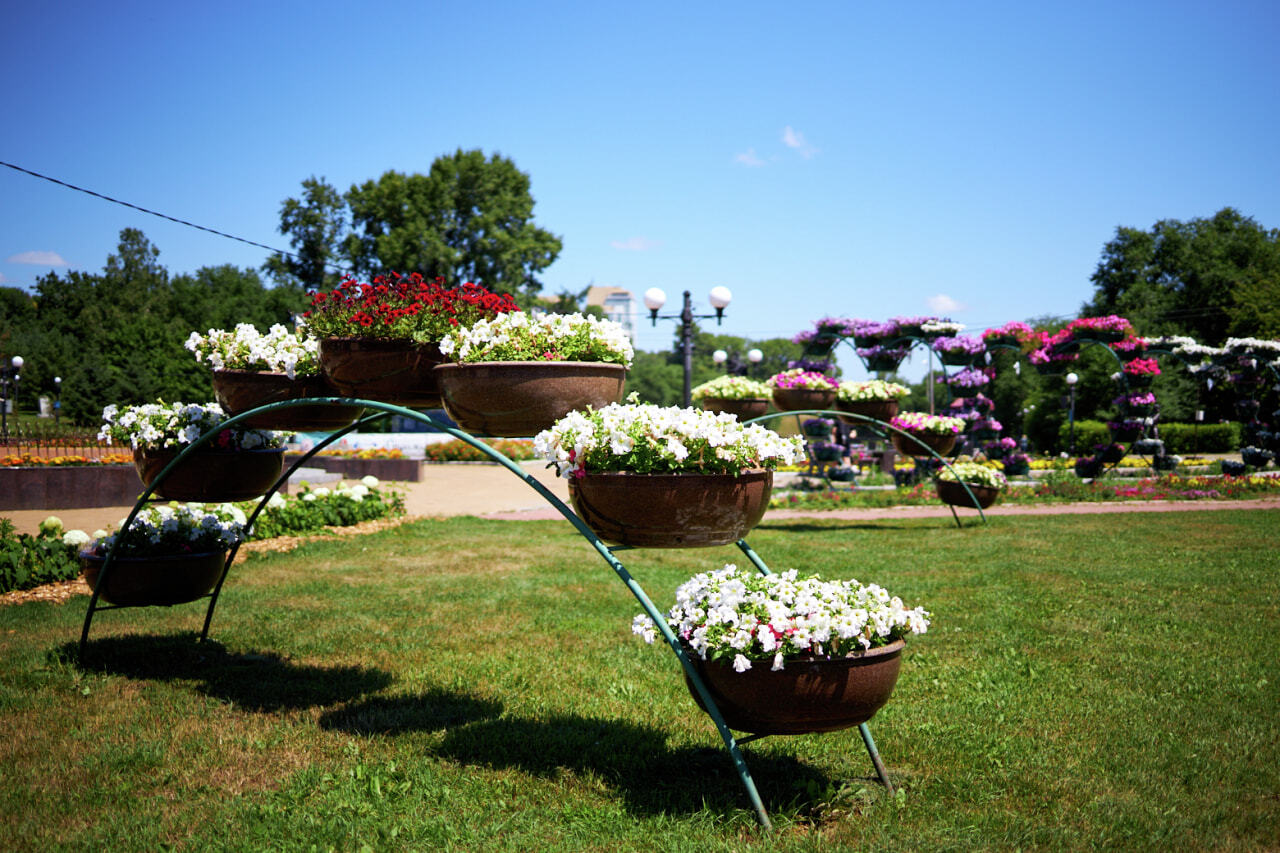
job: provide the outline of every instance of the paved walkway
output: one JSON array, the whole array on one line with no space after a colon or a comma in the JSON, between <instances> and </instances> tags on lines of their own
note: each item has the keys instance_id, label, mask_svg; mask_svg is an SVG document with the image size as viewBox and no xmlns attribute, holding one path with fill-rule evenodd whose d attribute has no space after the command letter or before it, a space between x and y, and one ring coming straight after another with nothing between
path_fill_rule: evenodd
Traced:
<instances>
[{"instance_id":1,"label":"paved walkway","mask_svg":"<svg viewBox=\"0 0 1280 853\"><path fill-rule=\"evenodd\" d=\"M407 516L416 517L441 517L468 515L512 521L554 520L562 517L541 495L500 466L487 464L442 464L425 466L422 482L389 484L405 490ZM1280 497L1267 499L1240 501L1124 501L1029 505L996 505L985 511L987 516L1042 515L1256 509L1280 510ZM51 514L59 517L66 529L80 529L91 534L96 530L120 525L133 506L64 510L0 511L0 515L11 519L19 532L34 533L42 520ZM767 512L766 521L803 517L813 517L834 520L881 520L905 518L951 518L949 508L939 505L861 509L811 510L778 509ZM522 463L522 467L565 503L569 502L567 485L540 461ZM957 510L962 520L979 517L975 510Z\"/></svg>"}]
</instances>

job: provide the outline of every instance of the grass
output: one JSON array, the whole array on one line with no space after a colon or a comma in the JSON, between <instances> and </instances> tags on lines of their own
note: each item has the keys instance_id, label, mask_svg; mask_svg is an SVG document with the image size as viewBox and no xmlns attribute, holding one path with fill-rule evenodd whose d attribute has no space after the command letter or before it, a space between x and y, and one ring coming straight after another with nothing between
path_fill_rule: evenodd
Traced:
<instances>
[{"instance_id":1,"label":"grass","mask_svg":"<svg viewBox=\"0 0 1280 853\"><path fill-rule=\"evenodd\" d=\"M864 850L1275 849L1280 846L1280 707L1275 662L1280 655L1280 510L1201 512L998 518L962 529L939 519L849 523L819 519L767 522L751 535L752 546L776 569L794 567L877 582L934 612L934 628L910 644L895 696L870 725L900 793L890 798L878 784L856 731L762 740L743 749L778 831L761 833L714 729L689 698L672 655L629 634L636 603L599 558L563 522L423 521L345 541L315 541L287 554L254 554L234 567L206 644L193 640L203 612L199 605L100 613L82 667L74 655L86 599L0 609L0 847L13 850L100 849ZM741 557L729 548L620 554L661 608L690 573Z\"/></svg>"}]
</instances>

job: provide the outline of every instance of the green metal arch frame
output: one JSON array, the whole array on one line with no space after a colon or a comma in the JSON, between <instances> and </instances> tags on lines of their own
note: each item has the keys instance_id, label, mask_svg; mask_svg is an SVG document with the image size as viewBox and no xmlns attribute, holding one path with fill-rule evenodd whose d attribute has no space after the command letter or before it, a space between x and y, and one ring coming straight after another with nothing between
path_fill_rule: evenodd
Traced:
<instances>
[{"instance_id":1,"label":"green metal arch frame","mask_svg":"<svg viewBox=\"0 0 1280 853\"><path fill-rule=\"evenodd\" d=\"M887 438L890 432L909 439L924 450L920 457L931 456L954 474L954 468L945 458L934 451L912 434L883 421L854 413L837 410L816 410L806 409L769 413L765 415L750 419L744 422L750 424L791 416L812 415L832 415L842 418L855 418L869 426L883 437ZM957 480L973 502L973 507L977 510L984 524L987 519L968 483L966 483L957 476ZM952 512L958 526L962 526L953 508Z\"/></svg>"},{"instance_id":2,"label":"green metal arch frame","mask_svg":"<svg viewBox=\"0 0 1280 853\"><path fill-rule=\"evenodd\" d=\"M479 450L530 486L562 515L612 569L654 623L678 661L718 731L761 826L770 831L772 824L739 746L762 736L750 735L738 739L727 726L715 700L662 613L614 553L631 549L624 546L608 547L560 498L509 458L469 432L444 425L423 412L383 402L353 398L319 397L268 404L227 419L222 425L232 427L250 418L279 410L311 406L357 406L377 412L329 435L287 468L263 496L247 521L250 526L281 486L315 454L358 427L393 414L424 423ZM186 458L213 440L216 434L211 432L186 446L158 475L142 494L122 526L127 527L167 477ZM99 595L112 568L116 550L114 545L102 566L88 606L79 644L79 658L83 660L94 614L99 610L124 609L116 605L99 605ZM216 588L206 596L209 600L200 640L206 640L214 610L239 546L230 549ZM891 794L893 787L866 723L857 726L879 779ZM734 543L760 573L769 575L771 570L743 538Z\"/></svg>"}]
</instances>

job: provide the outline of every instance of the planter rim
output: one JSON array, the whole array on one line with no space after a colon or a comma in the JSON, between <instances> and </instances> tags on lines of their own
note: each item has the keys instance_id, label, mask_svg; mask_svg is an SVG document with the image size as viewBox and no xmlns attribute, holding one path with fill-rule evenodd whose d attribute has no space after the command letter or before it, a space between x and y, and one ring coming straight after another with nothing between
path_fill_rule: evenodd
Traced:
<instances>
[{"instance_id":1,"label":"planter rim","mask_svg":"<svg viewBox=\"0 0 1280 853\"><path fill-rule=\"evenodd\" d=\"M224 555L231 549L227 548L218 550L208 551L178 552L158 554L143 556L114 556L114 562L121 562L125 561L136 562L166 560L188 558L200 558L211 557L215 555ZM83 560L98 562L104 562L109 555L97 555L87 551L80 551L77 556Z\"/></svg>"},{"instance_id":2,"label":"planter rim","mask_svg":"<svg viewBox=\"0 0 1280 853\"><path fill-rule=\"evenodd\" d=\"M205 454L214 455L232 455L248 453L284 453L286 449L283 445L279 447L269 448L234 449L230 450L211 447L207 445L196 450L195 455ZM133 448L133 453L160 452L171 452L177 454L182 452L190 445L184 444L174 447L139 447Z\"/></svg>"},{"instance_id":3,"label":"planter rim","mask_svg":"<svg viewBox=\"0 0 1280 853\"><path fill-rule=\"evenodd\" d=\"M521 367L562 368L570 370L591 368L592 369L606 368L627 371L624 365L615 362L593 361L546 360L528 361L500 361L458 362L444 362L434 366L433 370L445 370L453 368L484 368L517 366Z\"/></svg>"},{"instance_id":4,"label":"planter rim","mask_svg":"<svg viewBox=\"0 0 1280 853\"><path fill-rule=\"evenodd\" d=\"M675 478L689 478L694 477L709 478L713 477L735 479L773 474L773 469L761 468L748 468L743 470L737 474L688 471L682 472L664 472L644 473L632 471L585 472L585 477L637 477L651 479L666 477Z\"/></svg>"},{"instance_id":5,"label":"planter rim","mask_svg":"<svg viewBox=\"0 0 1280 853\"><path fill-rule=\"evenodd\" d=\"M849 666L856 666L863 662L878 658L894 656L902 651L906 644L905 638L899 637L886 644L866 649L860 654L845 657L803 658L784 659L783 672L794 667L818 666L822 667ZM681 647L688 656L705 666L719 666L732 670L732 661L703 659L681 638ZM757 664L767 664L769 661L754 661L753 668Z\"/></svg>"}]
</instances>

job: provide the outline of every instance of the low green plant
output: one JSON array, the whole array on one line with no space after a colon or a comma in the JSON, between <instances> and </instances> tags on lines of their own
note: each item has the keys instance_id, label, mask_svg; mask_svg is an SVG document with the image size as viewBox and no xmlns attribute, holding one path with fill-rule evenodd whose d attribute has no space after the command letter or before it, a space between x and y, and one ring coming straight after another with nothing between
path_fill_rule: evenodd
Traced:
<instances>
[{"instance_id":1,"label":"low green plant","mask_svg":"<svg viewBox=\"0 0 1280 853\"><path fill-rule=\"evenodd\" d=\"M494 460L483 451L468 442L458 439L429 444L424 447L424 459L428 462L493 462ZM514 461L528 461L536 458L532 441L525 439L488 439L483 442Z\"/></svg>"},{"instance_id":2,"label":"low green plant","mask_svg":"<svg viewBox=\"0 0 1280 853\"><path fill-rule=\"evenodd\" d=\"M400 492L381 486L376 478L368 476L359 484L334 488L312 487L304 481L297 494L286 496L275 493L255 522L249 538L255 540L315 532L328 527L346 527L367 521L402 516L405 511L404 497ZM256 504L249 501L241 506L250 512Z\"/></svg>"},{"instance_id":3,"label":"low green plant","mask_svg":"<svg viewBox=\"0 0 1280 853\"><path fill-rule=\"evenodd\" d=\"M70 541L64 540L65 533L56 518L43 523L35 536L18 532L9 518L0 518L0 593L33 588L44 584L72 579L79 574L80 564L77 555L78 548L87 541L72 537Z\"/></svg>"}]
</instances>

